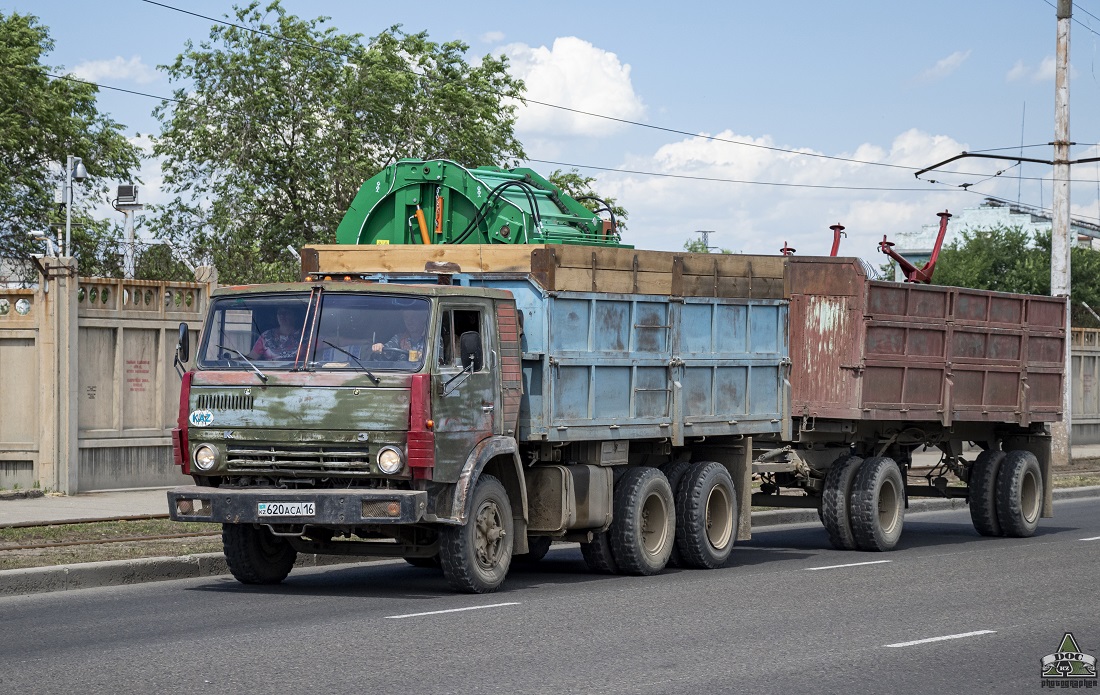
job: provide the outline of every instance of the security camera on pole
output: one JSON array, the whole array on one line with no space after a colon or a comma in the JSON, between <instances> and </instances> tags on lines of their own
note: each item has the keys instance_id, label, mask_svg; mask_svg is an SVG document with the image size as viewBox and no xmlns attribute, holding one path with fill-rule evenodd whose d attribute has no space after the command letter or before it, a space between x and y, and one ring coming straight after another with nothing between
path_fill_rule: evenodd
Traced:
<instances>
[{"instance_id":1,"label":"security camera on pole","mask_svg":"<svg viewBox=\"0 0 1100 695\"><path fill-rule=\"evenodd\" d=\"M70 155L67 158L63 197L66 210L66 229L64 251L64 255L72 257L71 240L71 209L73 198L73 181L79 183L84 181L89 176L81 158Z\"/></svg>"}]
</instances>

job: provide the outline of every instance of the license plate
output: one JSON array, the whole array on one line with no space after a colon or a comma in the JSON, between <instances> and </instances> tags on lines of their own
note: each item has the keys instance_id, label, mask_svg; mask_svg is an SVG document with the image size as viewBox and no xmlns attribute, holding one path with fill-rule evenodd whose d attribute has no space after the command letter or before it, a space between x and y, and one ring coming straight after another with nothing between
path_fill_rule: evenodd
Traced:
<instances>
[{"instance_id":1,"label":"license plate","mask_svg":"<svg viewBox=\"0 0 1100 695\"><path fill-rule=\"evenodd\" d=\"M258 502L258 515L265 517L296 517L313 516L315 513L315 502Z\"/></svg>"}]
</instances>

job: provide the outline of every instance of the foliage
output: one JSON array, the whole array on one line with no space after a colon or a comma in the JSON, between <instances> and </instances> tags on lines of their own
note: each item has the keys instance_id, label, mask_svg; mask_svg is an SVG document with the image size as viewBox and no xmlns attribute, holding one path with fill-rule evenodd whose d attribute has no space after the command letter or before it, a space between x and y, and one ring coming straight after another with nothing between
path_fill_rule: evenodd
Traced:
<instances>
[{"instance_id":1,"label":"foliage","mask_svg":"<svg viewBox=\"0 0 1100 695\"><path fill-rule=\"evenodd\" d=\"M933 278L935 284L1009 292L1050 295L1050 270L1051 236L1049 232L1035 234L1033 238L1020 228L997 227L985 230L965 231L957 239L941 250ZM1100 323L1083 307L1082 302L1100 311L1100 253L1087 248L1074 247L1071 251L1071 282L1072 322L1074 326L1100 327Z\"/></svg>"},{"instance_id":2,"label":"foliage","mask_svg":"<svg viewBox=\"0 0 1100 695\"><path fill-rule=\"evenodd\" d=\"M559 169L555 170L548 176L548 180L568 195L576 199L587 208L595 213L607 212L613 220L620 235L627 229L626 221L629 216L628 211L613 198L600 195L591 185L596 181L595 177L581 175L578 169L572 168L568 173Z\"/></svg>"},{"instance_id":3,"label":"foliage","mask_svg":"<svg viewBox=\"0 0 1100 695\"><path fill-rule=\"evenodd\" d=\"M74 184L73 235L82 274L95 269L99 260L89 256L91 245L81 240L106 234L107 223L92 224L87 213L96 196L106 196L109 181L130 180L140 161L140 151L122 135L123 127L96 109L97 86L69 79L51 79L47 74L63 72L42 62L55 45L47 30L34 16L0 12L0 113L0 258L19 261L45 249L28 234L60 229L61 238L64 234L64 208L54 204L54 195L62 179L67 155L81 156L90 176L81 184Z\"/></svg>"},{"instance_id":4,"label":"foliage","mask_svg":"<svg viewBox=\"0 0 1100 695\"><path fill-rule=\"evenodd\" d=\"M686 240L683 246L684 250L693 253L711 253L714 247L708 247L706 241L701 237L699 238ZM717 249L720 254L733 254L732 250L724 248Z\"/></svg>"},{"instance_id":5,"label":"foliage","mask_svg":"<svg viewBox=\"0 0 1100 695\"><path fill-rule=\"evenodd\" d=\"M176 198L156 211L154 233L190 248L192 256L208 255L226 283L296 278L296 262L286 246L334 242L335 229L362 182L399 158L447 158L465 165L513 165L525 155L513 132L516 104L522 97L523 83L508 75L506 57L485 56L476 66L465 62L466 45L460 42L432 43L425 33L407 34L396 25L362 44L360 35L345 35L323 26L326 18L304 20L288 14L277 1L262 8L258 2L234 9L233 26L214 25L208 40L196 47L189 42L171 65L163 66L173 81L186 84L154 111L163 126L153 152L164 157L165 187Z\"/></svg>"}]
</instances>

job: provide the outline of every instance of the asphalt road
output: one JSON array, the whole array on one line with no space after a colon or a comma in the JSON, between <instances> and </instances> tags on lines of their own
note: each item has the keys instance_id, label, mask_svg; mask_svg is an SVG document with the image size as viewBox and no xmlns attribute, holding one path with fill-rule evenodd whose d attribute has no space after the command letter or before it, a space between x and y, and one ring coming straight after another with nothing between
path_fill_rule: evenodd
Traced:
<instances>
[{"instance_id":1,"label":"asphalt road","mask_svg":"<svg viewBox=\"0 0 1100 695\"><path fill-rule=\"evenodd\" d=\"M987 539L975 534L965 510L910 515L899 549L883 554L834 551L818 524L763 530L737 549L727 568L710 571L668 571L657 577L610 577L587 574L576 546L555 548L535 571L514 571L502 592L486 596L451 595L439 573L395 563L297 572L278 588L248 588L224 577L0 598L0 693L186 692L341 693L872 693L1040 693L1040 658L1058 650L1065 632L1073 632L1082 651L1100 657L1100 499L1062 501L1031 539Z\"/></svg>"}]
</instances>

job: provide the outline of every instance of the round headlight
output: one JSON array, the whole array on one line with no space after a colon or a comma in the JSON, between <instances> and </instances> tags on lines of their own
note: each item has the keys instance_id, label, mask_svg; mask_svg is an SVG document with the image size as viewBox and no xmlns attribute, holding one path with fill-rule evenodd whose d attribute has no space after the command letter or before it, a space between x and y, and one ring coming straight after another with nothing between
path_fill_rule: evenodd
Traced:
<instances>
[{"instance_id":1,"label":"round headlight","mask_svg":"<svg viewBox=\"0 0 1100 695\"><path fill-rule=\"evenodd\" d=\"M400 450L395 447L388 446L382 448L378 454L377 461L379 469L382 473L391 475L400 471L403 466L403 456Z\"/></svg>"},{"instance_id":2,"label":"round headlight","mask_svg":"<svg viewBox=\"0 0 1100 695\"><path fill-rule=\"evenodd\" d=\"M217 452L213 447L204 444L197 448L194 457L195 466L198 470L205 471L210 471L215 467L217 460Z\"/></svg>"}]
</instances>

